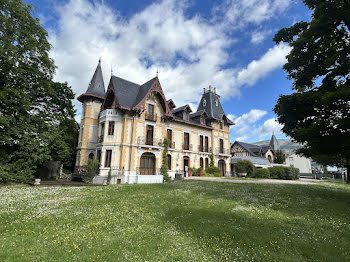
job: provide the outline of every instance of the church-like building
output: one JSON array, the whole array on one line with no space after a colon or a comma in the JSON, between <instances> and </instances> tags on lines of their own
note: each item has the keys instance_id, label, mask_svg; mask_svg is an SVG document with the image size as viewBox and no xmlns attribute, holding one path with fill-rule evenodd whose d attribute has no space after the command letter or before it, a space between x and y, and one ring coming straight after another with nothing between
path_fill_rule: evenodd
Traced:
<instances>
[{"instance_id":1,"label":"church-like building","mask_svg":"<svg viewBox=\"0 0 350 262\"><path fill-rule=\"evenodd\" d=\"M215 163L220 169L223 176L230 174L230 137L229 126L235 124L228 119L220 103L220 97L212 87L205 88L196 112L193 112L188 104L177 108L173 100L166 98L157 76L141 85L112 75L106 91L104 84L100 60L86 92L78 97L83 109L81 119L78 145L77 150L76 167L85 167L89 158L96 159L100 162L99 175L94 178L94 183L105 183L107 179L112 183L160 183L164 181L160 171L162 161L163 141L167 137L170 142L167 158L169 174L172 178L177 173L187 173L190 167L200 168L204 169L209 166L211 152L213 153Z\"/></svg>"}]
</instances>

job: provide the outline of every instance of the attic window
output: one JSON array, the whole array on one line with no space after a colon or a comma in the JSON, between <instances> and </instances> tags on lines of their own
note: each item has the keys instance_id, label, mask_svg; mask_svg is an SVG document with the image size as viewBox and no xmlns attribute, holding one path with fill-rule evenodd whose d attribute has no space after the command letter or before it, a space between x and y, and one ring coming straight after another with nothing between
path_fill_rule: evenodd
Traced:
<instances>
[{"instance_id":1,"label":"attic window","mask_svg":"<svg viewBox=\"0 0 350 262\"><path fill-rule=\"evenodd\" d=\"M216 106L218 106L218 100L216 100L215 103Z\"/></svg>"},{"instance_id":2,"label":"attic window","mask_svg":"<svg viewBox=\"0 0 350 262\"><path fill-rule=\"evenodd\" d=\"M207 106L206 105L206 99L204 99L203 102L203 107Z\"/></svg>"}]
</instances>

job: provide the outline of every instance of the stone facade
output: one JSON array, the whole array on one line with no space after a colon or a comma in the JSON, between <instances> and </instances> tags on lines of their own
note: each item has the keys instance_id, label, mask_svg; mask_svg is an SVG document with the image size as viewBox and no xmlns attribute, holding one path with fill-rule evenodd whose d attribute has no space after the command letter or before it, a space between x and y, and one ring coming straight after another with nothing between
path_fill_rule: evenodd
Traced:
<instances>
[{"instance_id":1,"label":"stone facade","mask_svg":"<svg viewBox=\"0 0 350 262\"><path fill-rule=\"evenodd\" d=\"M128 108L120 102L121 98L118 93L123 91L114 87L125 83L120 79L111 79L110 83L104 99L98 98L84 94L82 101L83 109L77 153L76 166L82 166L86 165L88 157L100 160L100 166L99 175L93 181L101 183L108 178L110 183L159 183L163 181L160 171L163 148L162 144L165 138L169 138L171 142L168 152L169 174L173 179L176 173L182 173L187 174L188 167L205 168L210 162L210 156L213 151L215 164L222 170L222 175L228 175L230 171L230 136L229 127L232 123L223 114L221 119L209 118L207 113L197 110L197 113L188 116L188 119L182 119L171 112L183 112L175 109L171 110L162 91L158 78L154 79L153 84L149 86L147 92L141 90L145 96L137 106ZM210 88L204 93L213 92L214 97L220 97ZM195 121L199 115L201 120Z\"/></svg>"}]
</instances>

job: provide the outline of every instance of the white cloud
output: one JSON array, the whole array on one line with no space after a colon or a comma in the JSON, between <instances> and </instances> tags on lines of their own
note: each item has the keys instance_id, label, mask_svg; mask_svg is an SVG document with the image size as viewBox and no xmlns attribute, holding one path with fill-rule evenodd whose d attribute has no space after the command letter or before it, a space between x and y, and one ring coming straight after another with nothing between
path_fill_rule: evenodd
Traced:
<instances>
[{"instance_id":1,"label":"white cloud","mask_svg":"<svg viewBox=\"0 0 350 262\"><path fill-rule=\"evenodd\" d=\"M266 120L263 124L254 130L252 131L252 135L261 137L270 136L273 134L277 135L282 134L281 128L284 126L279 123L278 123L277 119L273 118L269 118L271 119Z\"/></svg>"},{"instance_id":2,"label":"white cloud","mask_svg":"<svg viewBox=\"0 0 350 262\"><path fill-rule=\"evenodd\" d=\"M247 67L239 72L237 80L239 85L246 84L250 86L254 85L258 80L266 75L270 72L282 66L286 61L286 56L292 48L285 44L281 44L275 46L267 51L259 60L255 60L250 63Z\"/></svg>"},{"instance_id":3,"label":"white cloud","mask_svg":"<svg viewBox=\"0 0 350 262\"><path fill-rule=\"evenodd\" d=\"M255 123L268 113L267 112L267 111L255 109L251 109L248 113L243 114L243 115L233 119L235 125L231 126L231 130L233 130L236 134L241 136L247 133L251 129L251 125Z\"/></svg>"},{"instance_id":4,"label":"white cloud","mask_svg":"<svg viewBox=\"0 0 350 262\"><path fill-rule=\"evenodd\" d=\"M152 4L128 19L119 16L117 12L103 2L91 2L87 0L70 0L67 4L57 7L58 17L57 28L49 30L49 40L53 47L51 55L58 67L55 78L58 81L67 81L73 88L74 92L78 95L82 94L87 88L100 56L102 57L102 66L106 86L110 77L110 69L112 65L114 74L140 84L154 77L158 66L160 80L165 91L167 99L172 98L178 106L187 103L197 104L203 87L210 85L215 86L222 97L227 98L239 95L239 88L244 85L252 85L262 77L281 66L285 61L285 56L289 50L288 46L280 45L270 49L260 59L252 61L246 68L225 68L229 58L228 48L234 41L231 35L232 29L229 33L222 22L206 21L198 15L190 17L185 15L187 0L164 0ZM271 18L273 12L282 11L286 8L288 1L280 0L270 1L230 1L231 4L239 5L245 22L257 22ZM217 9L215 13L224 12L224 16L230 16L230 10L221 10ZM247 14L252 7L256 16L255 20ZM79 104L76 100L76 105L80 108Z\"/></svg>"},{"instance_id":5,"label":"white cloud","mask_svg":"<svg viewBox=\"0 0 350 262\"><path fill-rule=\"evenodd\" d=\"M263 42L271 33L271 31L267 31L261 30L263 31L256 31L251 34L251 43L255 44L259 44Z\"/></svg>"}]
</instances>

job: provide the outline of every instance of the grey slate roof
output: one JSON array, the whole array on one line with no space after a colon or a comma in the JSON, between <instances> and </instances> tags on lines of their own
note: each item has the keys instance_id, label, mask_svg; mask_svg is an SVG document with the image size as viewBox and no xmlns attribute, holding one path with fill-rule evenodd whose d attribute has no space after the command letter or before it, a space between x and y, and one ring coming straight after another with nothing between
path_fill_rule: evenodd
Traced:
<instances>
[{"instance_id":1,"label":"grey slate roof","mask_svg":"<svg viewBox=\"0 0 350 262\"><path fill-rule=\"evenodd\" d=\"M200 116L205 112L205 110L201 110L199 111L198 111L194 113L190 114L190 118L192 118Z\"/></svg>"},{"instance_id":2,"label":"grey slate roof","mask_svg":"<svg viewBox=\"0 0 350 262\"><path fill-rule=\"evenodd\" d=\"M231 163L234 164L238 162L240 160L247 160L251 161L254 165L264 165L271 166L271 164L266 158L250 156L232 156L231 159Z\"/></svg>"},{"instance_id":3,"label":"grey slate roof","mask_svg":"<svg viewBox=\"0 0 350 262\"><path fill-rule=\"evenodd\" d=\"M211 91L208 91L203 94L197 109L197 111L205 110L208 115L208 118L213 119L222 120L223 116L226 116L221 104L219 95ZM227 122L231 125L235 124L234 123L226 117L227 118ZM204 107L203 101L205 100L206 102ZM217 104L216 106L216 102L217 100Z\"/></svg>"},{"instance_id":4,"label":"grey slate roof","mask_svg":"<svg viewBox=\"0 0 350 262\"><path fill-rule=\"evenodd\" d=\"M278 140L277 139L274 134L273 134L270 141L270 144L269 144L271 148L275 151L279 150L280 147L279 146Z\"/></svg>"},{"instance_id":5,"label":"grey slate roof","mask_svg":"<svg viewBox=\"0 0 350 262\"><path fill-rule=\"evenodd\" d=\"M93 76L89 84L87 91L79 97L78 96L78 100L82 102L83 97L91 96L96 97L103 99L105 95L105 88L104 84L102 71L101 66L101 60L99 60L99 62L96 68Z\"/></svg>"},{"instance_id":6,"label":"grey slate roof","mask_svg":"<svg viewBox=\"0 0 350 262\"><path fill-rule=\"evenodd\" d=\"M139 85L130 81L121 78L116 76L112 76L112 81L116 97L119 104L121 106L125 108L132 108L135 106L144 98L151 87L155 80L155 78L152 79L145 83L141 85Z\"/></svg>"},{"instance_id":7,"label":"grey slate roof","mask_svg":"<svg viewBox=\"0 0 350 262\"><path fill-rule=\"evenodd\" d=\"M186 105L173 109L172 112L174 114L182 111L187 107L189 107L191 113L192 111L189 105L187 103Z\"/></svg>"},{"instance_id":8,"label":"grey slate roof","mask_svg":"<svg viewBox=\"0 0 350 262\"><path fill-rule=\"evenodd\" d=\"M250 153L253 155L257 156L261 149L261 147L253 144L243 143L245 142L235 141L244 148Z\"/></svg>"}]
</instances>

